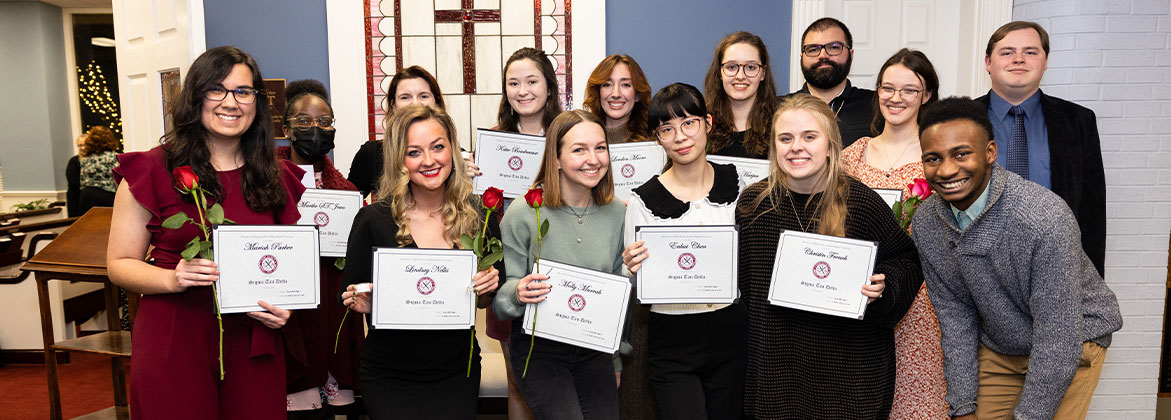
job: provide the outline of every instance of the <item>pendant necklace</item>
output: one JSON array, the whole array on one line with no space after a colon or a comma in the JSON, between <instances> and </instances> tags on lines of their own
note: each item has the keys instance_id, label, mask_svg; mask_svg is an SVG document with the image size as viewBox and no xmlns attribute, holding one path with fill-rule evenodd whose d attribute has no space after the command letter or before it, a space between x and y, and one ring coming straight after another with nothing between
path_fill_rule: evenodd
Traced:
<instances>
[{"instance_id":1,"label":"pendant necklace","mask_svg":"<svg viewBox=\"0 0 1171 420\"><path fill-rule=\"evenodd\" d=\"M790 192L788 196L790 206L796 218L797 223L801 229L802 232L808 232L805 227L802 223L799 216L794 203L792 192Z\"/></svg>"},{"instance_id":2,"label":"pendant necklace","mask_svg":"<svg viewBox=\"0 0 1171 420\"><path fill-rule=\"evenodd\" d=\"M582 239L581 238L584 228L584 219L587 214L592 204L592 198L587 204L587 206L583 212L579 215L573 208L573 207L567 204L565 206L569 211L572 214L577 217L577 222L579 225L577 229L577 242L581 243Z\"/></svg>"},{"instance_id":3,"label":"pendant necklace","mask_svg":"<svg viewBox=\"0 0 1171 420\"><path fill-rule=\"evenodd\" d=\"M899 158L903 156L909 148L911 146L920 142L917 140L908 143L904 148L899 155L895 156L893 160L890 157L889 150L889 146L884 149L884 153L886 160L888 164L888 169L884 172L887 178L891 177L895 169L895 164Z\"/></svg>"}]
</instances>

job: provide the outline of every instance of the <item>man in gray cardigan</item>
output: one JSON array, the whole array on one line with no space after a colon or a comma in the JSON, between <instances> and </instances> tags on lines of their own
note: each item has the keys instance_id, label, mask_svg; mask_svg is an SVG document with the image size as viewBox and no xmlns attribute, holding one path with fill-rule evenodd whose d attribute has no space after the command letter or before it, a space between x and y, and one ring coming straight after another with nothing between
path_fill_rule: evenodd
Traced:
<instances>
[{"instance_id":1,"label":"man in gray cardigan","mask_svg":"<svg viewBox=\"0 0 1171 420\"><path fill-rule=\"evenodd\" d=\"M1080 245L1080 229L1070 209L1058 195L996 165L997 147L985 106L966 98L947 98L926 109L919 124L925 177L936 193L921 204L913 220L915 242L918 247L930 297L941 324L949 414L958 419L1083 419L1086 414L1112 334L1123 325L1117 301Z\"/></svg>"}]
</instances>

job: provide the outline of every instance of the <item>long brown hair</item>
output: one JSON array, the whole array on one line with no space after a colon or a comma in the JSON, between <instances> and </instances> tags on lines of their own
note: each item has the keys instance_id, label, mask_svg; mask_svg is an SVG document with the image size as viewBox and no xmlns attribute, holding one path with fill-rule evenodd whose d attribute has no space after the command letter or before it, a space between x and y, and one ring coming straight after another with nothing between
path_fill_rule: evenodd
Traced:
<instances>
[{"instance_id":1,"label":"long brown hair","mask_svg":"<svg viewBox=\"0 0 1171 420\"><path fill-rule=\"evenodd\" d=\"M566 204L561 196L560 187L560 173L558 166L562 141L567 133L575 126L582 123L590 123L602 126L601 120L595 115L587 111L579 109L572 111L566 111L557 116L548 127L546 137L546 145L541 166L534 180L534 187L541 187L543 191L543 205L549 208L556 209ZM605 174L591 192L593 200L596 205L603 205L608 204L614 199L614 186L612 172L609 167Z\"/></svg>"},{"instance_id":2,"label":"long brown hair","mask_svg":"<svg viewBox=\"0 0 1171 420\"><path fill-rule=\"evenodd\" d=\"M210 150L207 144L207 129L202 122L202 111L207 90L220 84L229 74L237 63L246 65L252 73L252 89L263 89L264 82L257 63L250 55L235 47L223 46L207 50L191 64L172 113L174 128L162 137L165 165L169 173L179 166L191 166L199 178L201 188L216 201L223 201L223 188L210 159ZM249 208L256 212L280 208L285 205L286 196L280 172L280 164L275 156L275 143L270 131L272 124L269 108L264 100L266 94L261 90L254 105L256 113L251 125L240 137L240 148L245 163L242 168L241 187ZM190 200L189 195L182 195L184 200Z\"/></svg>"},{"instance_id":3,"label":"long brown hair","mask_svg":"<svg viewBox=\"0 0 1171 420\"><path fill-rule=\"evenodd\" d=\"M474 234L480 225L477 209L472 204L473 185L465 174L466 170L460 149L454 139L456 134L454 122L444 110L433 106L413 105L395 111L389 121L383 143L383 171L375 199L391 207L392 221L397 225L396 242L403 247L412 242L405 213L415 206L410 184L410 179L404 160L406 153L409 129L415 123L432 120L438 122L446 132L452 157L452 167L444 186L444 202L441 208L446 238L455 241L462 234Z\"/></svg>"},{"instance_id":4,"label":"long brown hair","mask_svg":"<svg viewBox=\"0 0 1171 420\"><path fill-rule=\"evenodd\" d=\"M634 59L625 54L614 54L607 57L600 62L588 78L583 106L601 119L605 119L606 115L602 109L601 86L608 81L616 65L620 63L626 64L631 74L631 81L635 91L637 100L633 105L626 127L632 134L632 141L644 141L650 139L648 125L647 112L651 98L651 88L643 71Z\"/></svg>"},{"instance_id":5,"label":"long brown hair","mask_svg":"<svg viewBox=\"0 0 1171 420\"><path fill-rule=\"evenodd\" d=\"M735 125L730 102L723 86L721 69L725 51L732 45L742 43L753 46L759 52L763 75L754 98L754 104L748 118L748 128L744 141L744 146L749 155L762 155L768 150L771 139L771 118L777 104L776 89L771 70L769 57L764 42L756 35L748 32L740 31L728 35L721 40L714 51L713 59L705 77L704 92L707 102L707 107L713 118L713 127L707 147L709 153L722 149L730 144Z\"/></svg>"},{"instance_id":6,"label":"long brown hair","mask_svg":"<svg viewBox=\"0 0 1171 420\"><path fill-rule=\"evenodd\" d=\"M524 59L532 60L538 67L546 84L546 102L543 108L543 116L542 120L543 128L547 129L553 121L563 110L558 92L558 84L555 71L549 59L543 51L529 47L525 47L514 52L506 62L502 72L501 101L498 110L497 130L512 132L519 132L518 124L519 117L508 101L507 92L507 70L514 62Z\"/></svg>"},{"instance_id":7,"label":"long brown hair","mask_svg":"<svg viewBox=\"0 0 1171 420\"><path fill-rule=\"evenodd\" d=\"M880 111L879 92L887 69L892 66L898 64L902 65L913 72L923 82L924 90L920 95L929 95L928 100L921 105L916 116L916 125L920 122L925 108L938 100L938 94L939 80L932 64L923 52L904 48L898 51L884 63L879 71L872 103L873 114L870 126L871 134L875 136L881 133L885 125L885 119ZM921 100L921 96L915 100Z\"/></svg>"},{"instance_id":8,"label":"long brown hair","mask_svg":"<svg viewBox=\"0 0 1171 420\"><path fill-rule=\"evenodd\" d=\"M818 201L812 221L816 221L817 233L841 237L845 236L845 221L847 214L846 200L849 194L849 177L840 164L842 143L834 111L823 101L809 94L799 93L791 95L782 101L775 112L772 121L773 125L783 113L801 110L810 112L819 125L829 142L827 160L825 189L822 193L822 199ZM786 185L789 176L780 167L775 145L769 148L770 175L766 180L767 190L750 202L741 203L741 211L759 216L765 212L775 210L786 196L792 194ZM771 198L772 207L764 211L759 209L765 198Z\"/></svg>"}]
</instances>

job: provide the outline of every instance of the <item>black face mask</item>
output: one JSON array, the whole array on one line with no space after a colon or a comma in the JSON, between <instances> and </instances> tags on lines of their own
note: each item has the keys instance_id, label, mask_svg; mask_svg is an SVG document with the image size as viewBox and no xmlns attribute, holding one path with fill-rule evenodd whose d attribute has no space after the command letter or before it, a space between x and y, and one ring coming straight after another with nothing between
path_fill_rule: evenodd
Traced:
<instances>
[{"instance_id":1,"label":"black face mask","mask_svg":"<svg viewBox=\"0 0 1171 420\"><path fill-rule=\"evenodd\" d=\"M309 162L316 163L320 161L335 147L334 142L335 130L326 131L318 127L311 127L311 130L303 131L296 129L292 130L291 144L294 151L300 156Z\"/></svg>"}]
</instances>

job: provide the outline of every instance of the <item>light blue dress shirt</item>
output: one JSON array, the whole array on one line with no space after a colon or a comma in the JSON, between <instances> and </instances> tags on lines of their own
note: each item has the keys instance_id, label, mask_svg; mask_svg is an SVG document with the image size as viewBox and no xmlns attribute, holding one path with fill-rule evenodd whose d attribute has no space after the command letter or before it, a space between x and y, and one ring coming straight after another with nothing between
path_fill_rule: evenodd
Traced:
<instances>
[{"instance_id":1,"label":"light blue dress shirt","mask_svg":"<svg viewBox=\"0 0 1171 420\"><path fill-rule=\"evenodd\" d=\"M1052 188L1050 163L1050 154L1047 129L1045 123L1040 101L1041 91L1039 90L1019 105L1024 112L1024 123L1028 146L1029 180L1050 189ZM1010 111L1013 106L990 89L988 114L993 126L994 139L998 144L998 150L997 163L1003 167L1007 167L1007 159L1012 139L1012 130L1015 118Z\"/></svg>"},{"instance_id":2,"label":"light blue dress shirt","mask_svg":"<svg viewBox=\"0 0 1171 420\"><path fill-rule=\"evenodd\" d=\"M961 231L966 229L980 214L986 207L990 189L989 185L985 185L983 191L973 203L965 210L960 210L949 203L949 206L957 222L957 226ZM993 168L989 168L990 172Z\"/></svg>"}]
</instances>

